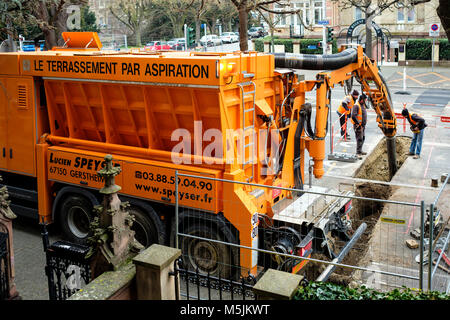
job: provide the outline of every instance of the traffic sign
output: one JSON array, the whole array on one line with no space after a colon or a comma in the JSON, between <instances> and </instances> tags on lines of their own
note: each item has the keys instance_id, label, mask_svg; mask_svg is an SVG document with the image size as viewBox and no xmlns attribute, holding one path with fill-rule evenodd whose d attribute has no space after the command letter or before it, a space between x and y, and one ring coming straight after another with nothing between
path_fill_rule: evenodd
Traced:
<instances>
[{"instance_id":1,"label":"traffic sign","mask_svg":"<svg viewBox=\"0 0 450 320\"><path fill-rule=\"evenodd\" d=\"M330 24L329 20L319 20L317 23L320 25L329 25Z\"/></svg>"},{"instance_id":2,"label":"traffic sign","mask_svg":"<svg viewBox=\"0 0 450 320\"><path fill-rule=\"evenodd\" d=\"M429 35L431 37L438 37L439 35L440 28L440 24L434 23L435 24L430 24Z\"/></svg>"}]
</instances>

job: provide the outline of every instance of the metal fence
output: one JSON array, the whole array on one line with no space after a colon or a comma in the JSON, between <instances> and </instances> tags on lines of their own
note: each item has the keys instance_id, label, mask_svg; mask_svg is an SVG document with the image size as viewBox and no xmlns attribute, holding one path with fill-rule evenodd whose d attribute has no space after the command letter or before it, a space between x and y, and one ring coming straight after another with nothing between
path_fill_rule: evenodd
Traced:
<instances>
[{"instance_id":1,"label":"metal fence","mask_svg":"<svg viewBox=\"0 0 450 320\"><path fill-rule=\"evenodd\" d=\"M90 262L85 257L89 250L89 247L65 241L57 241L49 245L48 235L45 224L43 224L43 231L42 235L46 260L45 272L48 279L49 300L65 300L82 288L91 281Z\"/></svg>"},{"instance_id":2,"label":"metal fence","mask_svg":"<svg viewBox=\"0 0 450 320\"><path fill-rule=\"evenodd\" d=\"M248 183L184 174L177 171L174 178L180 185L175 184L175 207L176 233L175 244L181 250L186 269L200 274L236 280L252 273L257 279L267 267L294 273L296 269L311 282L326 278L330 281L347 285L352 282L383 291L404 287L448 291L449 275L441 268L429 269L427 251L429 232L426 222L435 217L426 213L431 208L422 201L410 202L389 200L391 193L386 193L384 198L377 197L389 188L386 183L378 185L354 184L353 192L331 191L317 186L301 190ZM240 232L252 217L234 211L240 218L232 224L222 213L216 214L189 208L179 200L185 192L183 184L184 179L202 181L202 187L208 182L222 183L221 190L235 190L225 186L238 184L255 195L269 188L274 196L281 197L278 206L285 209L274 212L273 218L259 214L253 224L254 229L247 232L254 234L251 238ZM206 196L193 196L192 199L211 202L211 212L215 204L231 210L240 208L239 194L221 196L220 191ZM341 229L326 229L330 234L311 233L306 226L307 221L320 225L331 219L331 224L352 225L347 234ZM264 239L258 239L258 230L265 225L268 231ZM309 255L308 242L320 249ZM294 220L300 221L297 232L292 231ZM256 273L247 261L257 261ZM358 239L349 245L349 239L358 232ZM350 210L334 212L343 205ZM414 239L416 247L405 243ZM344 249L347 253L343 259L339 255ZM443 232L448 241L448 233Z\"/></svg>"},{"instance_id":3,"label":"metal fence","mask_svg":"<svg viewBox=\"0 0 450 320\"><path fill-rule=\"evenodd\" d=\"M9 274L8 265L9 265L8 261L9 257L8 250L8 234L6 233L0 232L0 300L5 300L9 298Z\"/></svg>"},{"instance_id":4,"label":"metal fence","mask_svg":"<svg viewBox=\"0 0 450 320\"><path fill-rule=\"evenodd\" d=\"M242 277L239 281L234 281L231 279L225 279L220 277L220 272L218 276L211 276L209 272L205 274L200 272L198 266L195 271L189 270L183 262L183 258L178 258L174 264L174 271L170 274L175 277L175 286L177 300L184 299L189 300L193 299L198 300L255 300L256 297L252 290L253 287L256 283L256 279L250 275L246 278Z\"/></svg>"}]
</instances>

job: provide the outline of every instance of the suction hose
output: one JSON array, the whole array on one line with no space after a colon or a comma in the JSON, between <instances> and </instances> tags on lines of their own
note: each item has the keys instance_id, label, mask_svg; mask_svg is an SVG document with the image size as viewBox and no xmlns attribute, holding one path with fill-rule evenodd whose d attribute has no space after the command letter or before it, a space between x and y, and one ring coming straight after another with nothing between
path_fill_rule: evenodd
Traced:
<instances>
[{"instance_id":1,"label":"suction hose","mask_svg":"<svg viewBox=\"0 0 450 320\"><path fill-rule=\"evenodd\" d=\"M348 48L339 53L335 54L318 55L310 54L275 53L275 67L284 68L315 70L335 70L357 61L357 50L353 48Z\"/></svg>"}]
</instances>

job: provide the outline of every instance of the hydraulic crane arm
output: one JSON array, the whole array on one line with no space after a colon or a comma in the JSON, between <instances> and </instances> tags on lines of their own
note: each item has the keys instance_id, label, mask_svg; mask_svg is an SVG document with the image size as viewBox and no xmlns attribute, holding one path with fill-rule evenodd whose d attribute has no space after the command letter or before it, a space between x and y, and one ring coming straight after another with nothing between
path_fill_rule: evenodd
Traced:
<instances>
[{"instance_id":1,"label":"hydraulic crane arm","mask_svg":"<svg viewBox=\"0 0 450 320\"><path fill-rule=\"evenodd\" d=\"M337 54L321 55L275 54L275 66L283 68L318 70L331 70L318 73L314 85L316 92L316 104L315 108L316 118L314 136L311 135L311 130L306 130L310 125L306 124L304 129L309 139L306 147L314 161L314 175L319 179L323 174L322 164L325 157L325 146L324 141L327 129L330 104L330 89L339 84L344 85L346 81L354 77L361 85L361 89L369 98L377 115L378 125L387 139L387 152L391 178L397 172L395 139L396 129L396 119L389 90L383 77L374 61L363 54L362 46L348 48ZM305 100L304 92L301 88L311 87L311 81L304 81L306 84L297 83L298 91L296 95L301 101ZM303 103L299 106L300 112L311 112L308 104Z\"/></svg>"}]
</instances>

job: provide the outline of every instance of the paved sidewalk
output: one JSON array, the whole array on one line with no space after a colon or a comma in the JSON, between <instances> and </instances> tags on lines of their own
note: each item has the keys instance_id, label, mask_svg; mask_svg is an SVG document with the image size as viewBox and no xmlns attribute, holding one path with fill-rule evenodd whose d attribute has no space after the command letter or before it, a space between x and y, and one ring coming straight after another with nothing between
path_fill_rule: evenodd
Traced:
<instances>
[{"instance_id":1,"label":"paved sidewalk","mask_svg":"<svg viewBox=\"0 0 450 320\"><path fill-rule=\"evenodd\" d=\"M406 88L429 88L450 89L450 67L434 67L432 72L432 67L397 66L381 66L380 69L387 81L388 87L403 87L403 75L404 69L406 74Z\"/></svg>"},{"instance_id":2,"label":"paved sidewalk","mask_svg":"<svg viewBox=\"0 0 450 320\"><path fill-rule=\"evenodd\" d=\"M446 67L442 66L434 67L432 72L431 67L397 66L387 65L383 66L380 65L379 67L388 84L389 88L398 89L403 87L403 71L406 70L406 85L407 89L412 88L420 88L424 89L428 88L439 89L450 89L450 66ZM305 80L315 80L317 74L321 72L316 70L299 70L299 73L305 75Z\"/></svg>"}]
</instances>

